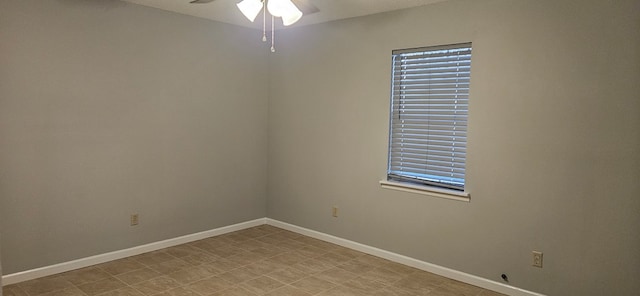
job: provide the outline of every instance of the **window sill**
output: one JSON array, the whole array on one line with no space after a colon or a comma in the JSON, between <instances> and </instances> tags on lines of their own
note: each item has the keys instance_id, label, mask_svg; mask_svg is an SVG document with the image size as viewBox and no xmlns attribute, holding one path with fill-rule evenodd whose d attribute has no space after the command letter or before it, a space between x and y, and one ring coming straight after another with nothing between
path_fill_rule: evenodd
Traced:
<instances>
[{"instance_id":1,"label":"window sill","mask_svg":"<svg viewBox=\"0 0 640 296\"><path fill-rule=\"evenodd\" d=\"M466 202L470 202L470 194L471 193L445 189L431 186L418 185L406 183L391 181L383 180L379 182L382 188L396 190L413 193L454 200Z\"/></svg>"}]
</instances>

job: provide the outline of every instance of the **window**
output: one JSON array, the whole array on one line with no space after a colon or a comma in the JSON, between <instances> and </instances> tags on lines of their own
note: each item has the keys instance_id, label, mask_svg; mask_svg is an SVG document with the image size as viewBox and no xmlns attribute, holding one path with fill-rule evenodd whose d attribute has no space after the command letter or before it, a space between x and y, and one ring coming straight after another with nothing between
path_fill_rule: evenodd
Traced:
<instances>
[{"instance_id":1,"label":"window","mask_svg":"<svg viewBox=\"0 0 640 296\"><path fill-rule=\"evenodd\" d=\"M397 181L463 191L465 183L466 148L471 56L471 43L393 51L392 60L392 85L389 151L387 177L388 181Z\"/></svg>"}]
</instances>

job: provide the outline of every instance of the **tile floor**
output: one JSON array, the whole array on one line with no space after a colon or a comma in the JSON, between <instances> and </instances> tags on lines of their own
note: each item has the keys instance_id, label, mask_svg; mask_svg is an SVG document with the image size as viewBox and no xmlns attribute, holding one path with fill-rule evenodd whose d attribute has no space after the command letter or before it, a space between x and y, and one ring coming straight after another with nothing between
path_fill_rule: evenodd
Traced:
<instances>
[{"instance_id":1,"label":"tile floor","mask_svg":"<svg viewBox=\"0 0 640 296\"><path fill-rule=\"evenodd\" d=\"M228 296L289 296L382 295L386 296L403 295L461 295L488 296L503 295L339 246L267 225L263 225L244 230L85 268L3 287L4 296L57 296L61 295L78 296L178 296L182 295L205 296L223 295Z\"/></svg>"}]
</instances>

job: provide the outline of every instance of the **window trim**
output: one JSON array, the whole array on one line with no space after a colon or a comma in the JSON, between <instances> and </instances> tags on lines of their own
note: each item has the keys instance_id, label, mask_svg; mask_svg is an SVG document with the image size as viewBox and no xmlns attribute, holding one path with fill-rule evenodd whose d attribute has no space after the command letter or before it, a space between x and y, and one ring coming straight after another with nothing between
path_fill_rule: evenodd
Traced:
<instances>
[{"instance_id":1,"label":"window trim","mask_svg":"<svg viewBox=\"0 0 640 296\"><path fill-rule=\"evenodd\" d=\"M387 189L396 190L404 192L412 193L447 199L465 202L471 202L471 195L469 192L465 191L456 190L427 185L421 185L404 182L395 181L391 180L382 180L378 182L382 188Z\"/></svg>"}]
</instances>

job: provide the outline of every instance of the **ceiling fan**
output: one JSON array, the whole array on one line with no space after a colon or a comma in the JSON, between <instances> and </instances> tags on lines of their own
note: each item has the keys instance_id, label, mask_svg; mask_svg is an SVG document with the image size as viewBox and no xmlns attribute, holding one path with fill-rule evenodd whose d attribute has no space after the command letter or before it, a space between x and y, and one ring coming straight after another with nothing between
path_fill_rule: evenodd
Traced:
<instances>
[{"instance_id":1,"label":"ceiling fan","mask_svg":"<svg viewBox=\"0 0 640 296\"><path fill-rule=\"evenodd\" d=\"M319 9L307 0L242 0L236 4L240 11L253 23L258 14L262 11L263 13L263 36L262 41L267 42L266 31L266 15L268 11L271 16L271 51L275 52L274 40L275 34L274 22L276 17L282 18L283 24L284 26L288 26L297 22L302 16L319 12ZM189 3L196 4L200 4L209 3L215 0L193 0Z\"/></svg>"}]
</instances>

